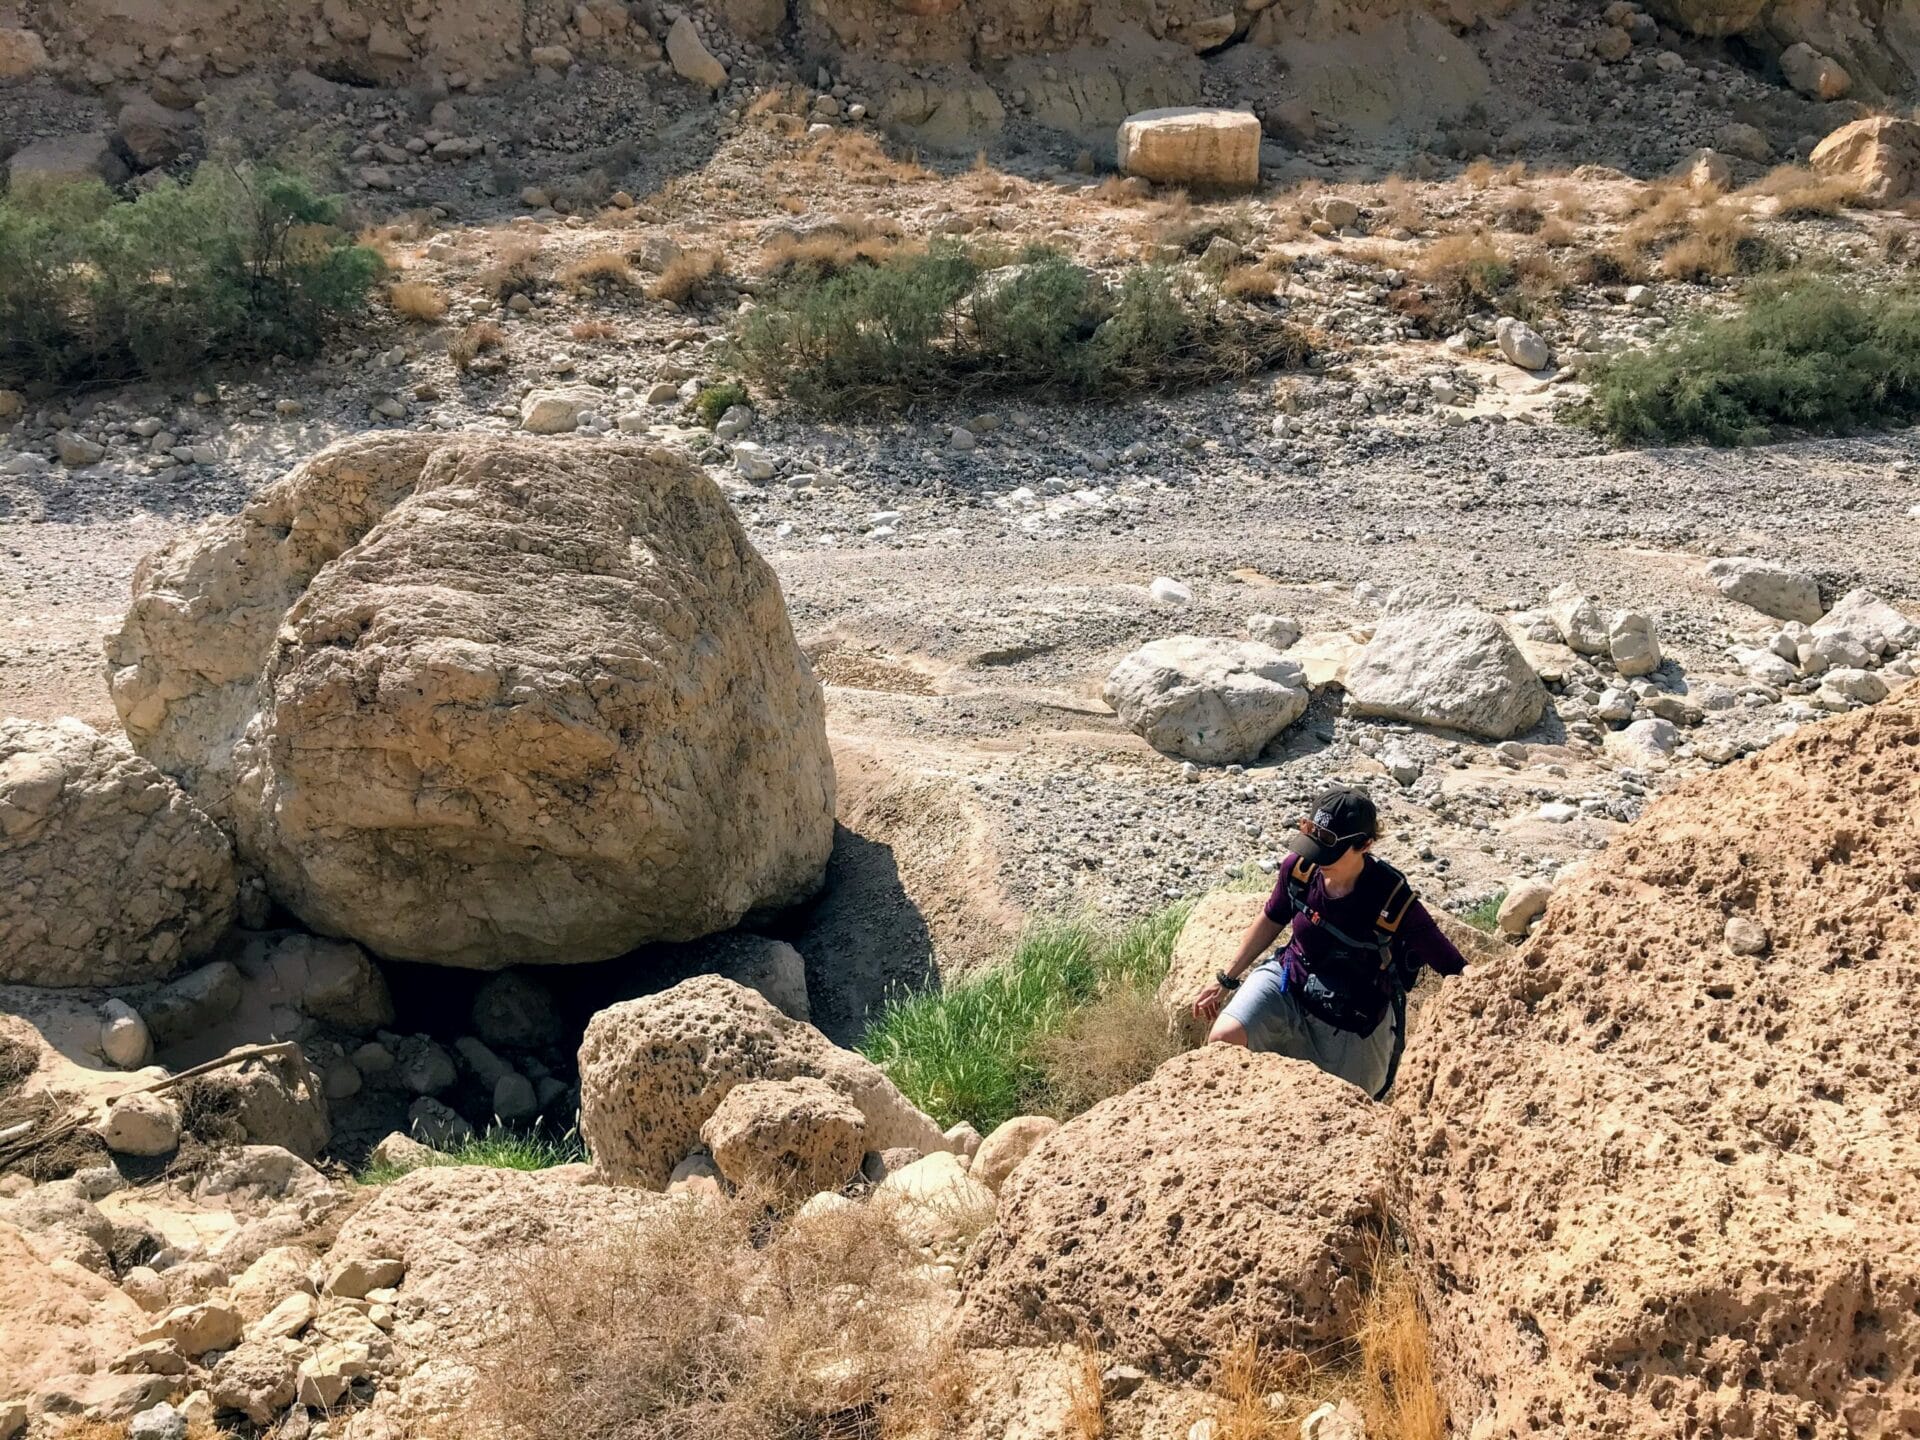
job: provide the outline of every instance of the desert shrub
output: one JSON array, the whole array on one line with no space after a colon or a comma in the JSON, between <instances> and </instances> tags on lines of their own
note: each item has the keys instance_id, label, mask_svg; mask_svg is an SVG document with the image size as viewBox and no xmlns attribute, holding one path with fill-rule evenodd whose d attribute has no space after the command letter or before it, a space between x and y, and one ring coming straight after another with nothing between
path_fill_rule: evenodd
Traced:
<instances>
[{"instance_id":1,"label":"desert shrub","mask_svg":"<svg viewBox=\"0 0 1920 1440\"><path fill-rule=\"evenodd\" d=\"M1152 196L1152 184L1142 177L1115 175L1108 176L1088 192L1091 198L1104 204L1118 208L1129 208L1146 203Z\"/></svg>"},{"instance_id":2,"label":"desert shrub","mask_svg":"<svg viewBox=\"0 0 1920 1440\"><path fill-rule=\"evenodd\" d=\"M1835 217L1844 209L1860 203L1862 196L1859 181L1843 176L1823 176L1801 166L1779 166L1740 193L1747 197L1771 197L1775 202L1776 217L1786 220L1803 220Z\"/></svg>"},{"instance_id":3,"label":"desert shrub","mask_svg":"<svg viewBox=\"0 0 1920 1440\"><path fill-rule=\"evenodd\" d=\"M480 355L503 351L507 342L505 332L499 324L490 320L481 320L468 324L448 346L449 358L455 369L464 373Z\"/></svg>"},{"instance_id":4,"label":"desert shrub","mask_svg":"<svg viewBox=\"0 0 1920 1440\"><path fill-rule=\"evenodd\" d=\"M175 376L211 363L284 354L309 359L340 326L363 310L382 263L339 227L340 208L297 177L277 172L205 165L185 185L166 180L132 201L119 201L98 183L22 187L0 199L0 379L58 385L111 383L138 375Z\"/></svg>"},{"instance_id":5,"label":"desert shrub","mask_svg":"<svg viewBox=\"0 0 1920 1440\"><path fill-rule=\"evenodd\" d=\"M885 187L933 179L933 174L912 158L898 158L888 152L879 140L865 130L837 128L812 142L799 157L801 164L831 170L848 182L875 187Z\"/></svg>"},{"instance_id":6,"label":"desert shrub","mask_svg":"<svg viewBox=\"0 0 1920 1440\"><path fill-rule=\"evenodd\" d=\"M1058 253L1031 248L1016 265L987 269L960 247L945 246L823 278L795 278L747 315L732 340L747 377L810 408L836 413L899 406L924 398L1022 390L1091 399L1142 388L1168 389L1232 378L1303 359L1307 348L1299 333L1272 314L1236 304L1187 275L1161 267L1137 268L1111 289Z\"/></svg>"},{"instance_id":7,"label":"desert shrub","mask_svg":"<svg viewBox=\"0 0 1920 1440\"><path fill-rule=\"evenodd\" d=\"M569 333L573 339L581 341L602 341L616 338L619 333L618 326L608 320L597 318L590 318L574 322L569 328Z\"/></svg>"},{"instance_id":8,"label":"desert shrub","mask_svg":"<svg viewBox=\"0 0 1920 1440\"><path fill-rule=\"evenodd\" d=\"M682 250L670 260L645 291L650 299L686 304L704 295L722 268L722 257L719 252L708 249Z\"/></svg>"},{"instance_id":9,"label":"desert shrub","mask_svg":"<svg viewBox=\"0 0 1920 1440\"><path fill-rule=\"evenodd\" d=\"M1020 1113L1051 1113L1065 1118L1142 1079L1171 1052L1163 1019L1151 1035L1144 1020L1190 908L1183 903L1116 929L1086 920L1044 921L1027 932L1007 961L939 989L897 998L887 1005L862 1041L862 1051L882 1066L908 1097L946 1125L966 1119L983 1133ZM1088 1035L1101 1016L1125 1027L1097 1060L1073 1054L1061 1036Z\"/></svg>"},{"instance_id":10,"label":"desert shrub","mask_svg":"<svg viewBox=\"0 0 1920 1440\"><path fill-rule=\"evenodd\" d=\"M560 1136L547 1136L538 1127L525 1133L496 1128L459 1144L419 1164L368 1164L356 1177L362 1184L375 1185L389 1182L417 1168L471 1166L530 1171L583 1162L588 1157L576 1131L570 1130Z\"/></svg>"},{"instance_id":11,"label":"desert shrub","mask_svg":"<svg viewBox=\"0 0 1920 1440\"><path fill-rule=\"evenodd\" d=\"M34 1073L38 1065L38 1051L34 1046L13 1036L0 1034L0 1098L4 1098Z\"/></svg>"},{"instance_id":12,"label":"desert shrub","mask_svg":"<svg viewBox=\"0 0 1920 1440\"><path fill-rule=\"evenodd\" d=\"M899 253L905 246L904 232L896 221L865 215L843 215L800 236L777 234L763 249L760 262L763 275L779 281L800 274L822 279L856 265L881 263Z\"/></svg>"},{"instance_id":13,"label":"desert shrub","mask_svg":"<svg viewBox=\"0 0 1920 1440\"><path fill-rule=\"evenodd\" d=\"M710 430L736 405L746 405L750 403L749 393L744 385L735 380L726 380L702 388L692 401L692 407L703 425Z\"/></svg>"},{"instance_id":14,"label":"desert shrub","mask_svg":"<svg viewBox=\"0 0 1920 1440\"><path fill-rule=\"evenodd\" d=\"M1411 273L1421 284L1435 330L1443 333L1457 330L1470 315L1497 309L1502 298L1513 289L1517 276L1513 260L1482 233L1449 235L1433 242L1412 262Z\"/></svg>"},{"instance_id":15,"label":"desert shrub","mask_svg":"<svg viewBox=\"0 0 1920 1440\"><path fill-rule=\"evenodd\" d=\"M423 323L435 322L444 317L449 309L447 299L436 286L420 282L406 282L392 285L388 292L389 305L394 313L406 319Z\"/></svg>"},{"instance_id":16,"label":"desert shrub","mask_svg":"<svg viewBox=\"0 0 1920 1440\"><path fill-rule=\"evenodd\" d=\"M1825 277L1773 283L1757 292L1743 311L1729 317L1698 320L1655 349L1612 356L1596 372L1584 417L1591 425L1621 440L1699 440L1722 445L1756 443L1783 429L1831 435L1870 426L1910 422L1920 415L1920 289L1907 285L1860 292Z\"/></svg>"},{"instance_id":17,"label":"desert shrub","mask_svg":"<svg viewBox=\"0 0 1920 1440\"><path fill-rule=\"evenodd\" d=\"M947 1337L944 1306L886 1207L869 1203L803 1219L773 1220L751 1200L657 1205L638 1223L597 1243L510 1258L511 1322L481 1359L462 1433L496 1434L526 1440L879 1440L883 1436L945 1434L965 1391L964 1370Z\"/></svg>"},{"instance_id":18,"label":"desert shrub","mask_svg":"<svg viewBox=\"0 0 1920 1440\"><path fill-rule=\"evenodd\" d=\"M1531 199L1523 196L1515 199L1503 206L1496 217L1497 226L1502 230L1523 234L1536 234L1545 223L1546 216Z\"/></svg>"},{"instance_id":19,"label":"desert shrub","mask_svg":"<svg viewBox=\"0 0 1920 1440\"><path fill-rule=\"evenodd\" d=\"M1643 257L1638 252L1618 246L1582 251L1569 258L1566 269L1571 280L1577 284L1598 287L1616 286L1637 283L1646 278L1647 268Z\"/></svg>"},{"instance_id":20,"label":"desert shrub","mask_svg":"<svg viewBox=\"0 0 1920 1440\"><path fill-rule=\"evenodd\" d=\"M495 300L503 303L517 294L534 295L547 284L547 277L540 263L542 248L537 240L514 238L504 242L496 252L493 262L478 273L476 280L481 289Z\"/></svg>"},{"instance_id":21,"label":"desert shrub","mask_svg":"<svg viewBox=\"0 0 1920 1440\"><path fill-rule=\"evenodd\" d=\"M1280 288L1280 278L1273 271L1257 265L1239 265L1228 270L1221 280L1222 292L1232 298L1247 300L1271 299Z\"/></svg>"},{"instance_id":22,"label":"desert shrub","mask_svg":"<svg viewBox=\"0 0 1920 1440\"><path fill-rule=\"evenodd\" d=\"M601 294L637 288L640 282L637 274L628 258L619 252L605 251L585 256L564 266L555 277L563 286L577 294Z\"/></svg>"}]
</instances>

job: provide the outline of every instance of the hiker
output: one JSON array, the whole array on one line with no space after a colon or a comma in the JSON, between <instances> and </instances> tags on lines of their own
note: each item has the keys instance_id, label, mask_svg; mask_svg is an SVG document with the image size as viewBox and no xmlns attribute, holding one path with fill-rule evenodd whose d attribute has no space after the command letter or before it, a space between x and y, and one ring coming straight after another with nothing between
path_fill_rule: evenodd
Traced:
<instances>
[{"instance_id":1,"label":"hiker","mask_svg":"<svg viewBox=\"0 0 1920 1440\"><path fill-rule=\"evenodd\" d=\"M1249 927L1232 962L1193 1000L1193 1014L1212 1023L1209 1042L1245 1046L1305 1060L1382 1100L1391 1087L1405 1042L1405 997L1424 965L1445 976L1463 973L1466 961L1431 918L1398 870L1370 854L1379 824L1373 800L1357 788L1335 788L1318 798L1312 818L1301 821L1263 914ZM1285 945L1261 959L1283 933L1290 935Z\"/></svg>"}]
</instances>

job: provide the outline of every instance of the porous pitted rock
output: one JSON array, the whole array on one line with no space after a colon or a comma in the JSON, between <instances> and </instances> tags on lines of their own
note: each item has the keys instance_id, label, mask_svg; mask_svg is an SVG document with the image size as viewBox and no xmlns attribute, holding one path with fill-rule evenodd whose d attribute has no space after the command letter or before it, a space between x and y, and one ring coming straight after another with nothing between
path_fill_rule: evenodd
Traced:
<instances>
[{"instance_id":1,"label":"porous pitted rock","mask_svg":"<svg viewBox=\"0 0 1920 1440\"><path fill-rule=\"evenodd\" d=\"M793 902L817 886L832 844L834 791L820 688L794 641L778 585L711 481L683 460L633 443L397 434L356 437L321 452L244 507L144 561L126 623L108 645L114 699L132 742L227 823L275 897L319 932L356 939L381 956L474 967L604 960L652 939L686 939L730 926L752 907Z\"/></svg>"},{"instance_id":2,"label":"porous pitted rock","mask_svg":"<svg viewBox=\"0 0 1920 1440\"><path fill-rule=\"evenodd\" d=\"M1232 1045L1207 1045L1167 1060L1150 1080L1064 1124L1003 1184L995 1223L975 1242L963 1273L963 1332L972 1344L1095 1343L1103 1356L1167 1373L1192 1374L1217 1364L1239 1337L1275 1351L1315 1349L1351 1338L1362 1311L1364 1268L1386 1220L1386 1191L1393 1160L1393 1115L1353 1086L1301 1062Z\"/></svg>"},{"instance_id":3,"label":"porous pitted rock","mask_svg":"<svg viewBox=\"0 0 1920 1440\"><path fill-rule=\"evenodd\" d=\"M676 1164L698 1145L701 1128L733 1087L746 1082L809 1076L824 1080L852 1100L866 1121L865 1145L877 1150L906 1145L927 1153L946 1149L940 1127L911 1104L873 1062L835 1046L812 1025L788 1018L755 992L718 976L693 977L663 992L614 1005L595 1014L586 1028L579 1054L581 1100L580 1129L599 1171L613 1181L664 1188Z\"/></svg>"},{"instance_id":4,"label":"porous pitted rock","mask_svg":"<svg viewBox=\"0 0 1920 1440\"><path fill-rule=\"evenodd\" d=\"M240 1412L259 1425L271 1424L295 1398L296 1374L294 1360L274 1341L264 1339L245 1341L222 1356L212 1369L207 1390L215 1406Z\"/></svg>"},{"instance_id":5,"label":"porous pitted rock","mask_svg":"<svg viewBox=\"0 0 1920 1440\"><path fill-rule=\"evenodd\" d=\"M1815 171L1856 183L1864 199L1883 206L1920 192L1920 122L1881 114L1852 122L1827 135L1813 151L1809 163Z\"/></svg>"},{"instance_id":6,"label":"porous pitted rock","mask_svg":"<svg viewBox=\"0 0 1920 1440\"><path fill-rule=\"evenodd\" d=\"M174 783L119 739L101 735L74 718L47 724L10 718L0 722L0 981L48 986L112 985L159 978L209 949L232 923L237 890L230 844L215 823Z\"/></svg>"},{"instance_id":7,"label":"porous pitted rock","mask_svg":"<svg viewBox=\"0 0 1920 1440\"><path fill-rule=\"evenodd\" d=\"M1439 993L1418 1019L1395 1095L1413 1130L1397 1206L1424 1286L1454 1429L1485 1438L1599 1433L1635 1440L1674 1435L1679 1416L1698 1434L1841 1436L1898 1433L1920 1407L1920 1080L1910 1061L1913 1015L1920 1002L1920 910L1914 902L1920 835L1920 688L1912 685L1879 707L1806 727L1754 757L1696 779L1655 803L1597 862L1563 878L1532 941ZM1767 939L1744 955L1725 942L1731 919L1751 920Z\"/></svg>"},{"instance_id":8,"label":"porous pitted rock","mask_svg":"<svg viewBox=\"0 0 1920 1440\"><path fill-rule=\"evenodd\" d=\"M1499 620L1466 606L1440 610L1415 610L1386 617L1347 671L1345 683L1353 713L1450 728L1486 738L1501 739L1526 730L1539 721L1548 702L1545 687Z\"/></svg>"},{"instance_id":9,"label":"porous pitted rock","mask_svg":"<svg viewBox=\"0 0 1920 1440\"><path fill-rule=\"evenodd\" d=\"M780 1081L755 1081L733 1087L700 1128L700 1135L722 1176L733 1186L807 1197L822 1191L838 1190L858 1173L864 1151L865 1118L849 1098L823 1080L802 1076Z\"/></svg>"},{"instance_id":10,"label":"porous pitted rock","mask_svg":"<svg viewBox=\"0 0 1920 1440\"><path fill-rule=\"evenodd\" d=\"M141 1157L152 1157L170 1153L178 1146L181 1128L179 1107L168 1096L143 1092L126 1095L112 1103L97 1130L101 1139L113 1153Z\"/></svg>"},{"instance_id":11,"label":"porous pitted rock","mask_svg":"<svg viewBox=\"0 0 1920 1440\"><path fill-rule=\"evenodd\" d=\"M1200 107L1170 107L1131 114L1119 124L1116 140L1119 170L1160 183L1226 188L1252 187L1259 183L1260 120L1250 112Z\"/></svg>"},{"instance_id":12,"label":"porous pitted rock","mask_svg":"<svg viewBox=\"0 0 1920 1440\"><path fill-rule=\"evenodd\" d=\"M1767 561L1746 557L1727 557L1710 561L1706 574L1728 598L1778 619L1809 624L1820 619L1822 612L1817 582L1810 576Z\"/></svg>"},{"instance_id":13,"label":"porous pitted rock","mask_svg":"<svg viewBox=\"0 0 1920 1440\"><path fill-rule=\"evenodd\" d=\"M1150 642L1122 659L1106 680L1103 696L1125 724L1160 752L1208 764L1244 763L1255 759L1273 738L1304 714L1310 697L1301 665L1259 642L1183 635Z\"/></svg>"},{"instance_id":14,"label":"porous pitted rock","mask_svg":"<svg viewBox=\"0 0 1920 1440\"><path fill-rule=\"evenodd\" d=\"M970 1177L997 1192L1016 1167L1059 1127L1059 1121L1050 1116L1030 1115L1010 1118L995 1128L982 1142L968 1171Z\"/></svg>"}]
</instances>

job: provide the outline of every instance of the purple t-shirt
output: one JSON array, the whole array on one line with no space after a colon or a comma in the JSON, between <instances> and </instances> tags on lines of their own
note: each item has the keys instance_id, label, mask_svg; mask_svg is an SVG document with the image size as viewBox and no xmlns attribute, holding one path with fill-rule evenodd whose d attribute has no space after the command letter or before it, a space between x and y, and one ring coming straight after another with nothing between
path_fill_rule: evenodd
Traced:
<instances>
[{"instance_id":1,"label":"purple t-shirt","mask_svg":"<svg viewBox=\"0 0 1920 1440\"><path fill-rule=\"evenodd\" d=\"M1327 896L1323 871L1316 869L1307 884L1305 910L1296 910L1288 885L1292 857L1287 862L1264 908L1268 920L1290 931L1275 957L1287 972L1287 988L1292 991L1310 974L1371 1009L1382 1019L1393 995L1389 978L1374 962L1361 967L1341 963L1345 948L1322 927L1326 922L1358 940L1371 943L1376 933L1375 922L1391 882L1386 870L1369 859L1352 892L1337 898ZM1411 977L1422 964L1442 975L1458 975L1465 967L1465 959L1443 933L1417 898L1409 903L1391 943L1392 954L1402 972Z\"/></svg>"}]
</instances>

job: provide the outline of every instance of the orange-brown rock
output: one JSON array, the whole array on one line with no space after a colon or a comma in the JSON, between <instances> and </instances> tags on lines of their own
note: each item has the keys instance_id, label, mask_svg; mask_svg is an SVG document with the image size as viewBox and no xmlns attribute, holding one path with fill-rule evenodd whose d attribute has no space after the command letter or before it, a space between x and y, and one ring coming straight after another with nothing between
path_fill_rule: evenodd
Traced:
<instances>
[{"instance_id":1,"label":"orange-brown rock","mask_svg":"<svg viewBox=\"0 0 1920 1440\"><path fill-rule=\"evenodd\" d=\"M1920 1073L1912 1063L1914 1016L1920 1005L1920 686L1910 685L1879 707L1807 728L1756 757L1693 782L1656 804L1597 861L1564 881L1530 944L1440 992L1423 1013L1394 1100L1411 1121L1413 1144L1398 1203L1426 1289L1456 1433L1487 1440L1536 1434L1809 1436L1809 1440L1911 1432L1920 1413Z\"/></svg>"}]
</instances>

